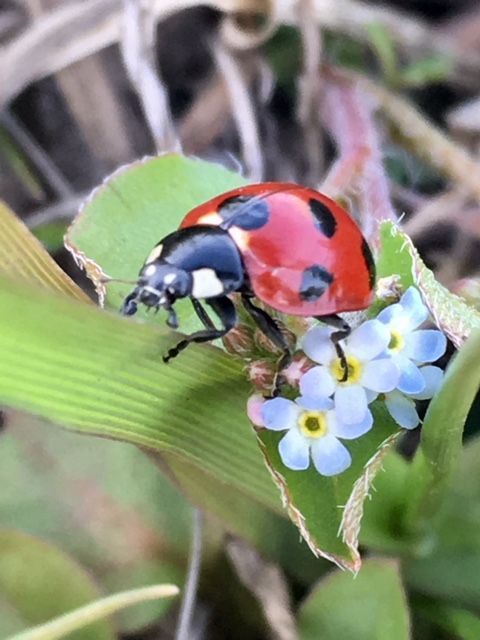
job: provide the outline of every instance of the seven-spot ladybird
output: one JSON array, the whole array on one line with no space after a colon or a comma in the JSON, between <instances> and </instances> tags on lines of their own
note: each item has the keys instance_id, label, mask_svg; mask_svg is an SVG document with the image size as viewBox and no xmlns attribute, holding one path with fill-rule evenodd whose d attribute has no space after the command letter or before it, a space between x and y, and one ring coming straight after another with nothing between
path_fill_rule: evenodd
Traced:
<instances>
[{"instance_id":1,"label":"seven-spot ladybird","mask_svg":"<svg viewBox=\"0 0 480 640\"><path fill-rule=\"evenodd\" d=\"M337 342L349 333L349 325L335 315L340 312L365 309L372 303L375 272L372 254L358 226L347 212L333 200L315 190L294 184L269 182L238 188L218 196L188 212L179 229L162 239L152 250L140 272L136 289L125 299L122 311L125 315L135 314L139 302L156 309L165 308L169 313L167 323L175 329L178 325L173 305L178 298L189 297L205 329L188 336L171 349L164 358L165 363L191 343L207 342L226 335L237 323L236 307L227 295L233 292L240 293L243 304L258 326L284 353L280 366L288 364L290 356L286 342L276 322L267 312L252 303L253 296L275 310L291 315L315 317L337 327L332 336L347 375L346 361ZM218 330L199 301L205 300L218 316L223 326Z\"/></svg>"}]
</instances>

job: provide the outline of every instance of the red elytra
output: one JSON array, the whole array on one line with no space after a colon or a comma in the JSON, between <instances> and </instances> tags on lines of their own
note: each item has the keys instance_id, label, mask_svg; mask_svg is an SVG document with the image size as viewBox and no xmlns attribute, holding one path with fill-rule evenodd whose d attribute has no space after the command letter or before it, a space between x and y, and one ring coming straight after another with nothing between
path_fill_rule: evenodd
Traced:
<instances>
[{"instance_id":1,"label":"red elytra","mask_svg":"<svg viewBox=\"0 0 480 640\"><path fill-rule=\"evenodd\" d=\"M375 275L373 257L360 229L349 213L329 197L312 189L289 183L268 182L238 188L214 198L190 211L181 224L181 228L204 224L219 226L225 223L225 214L231 202L235 201L235 215L231 226L227 230L240 250L253 292L261 300L278 311L297 316L321 316L367 308L372 303ZM254 222L254 228L240 228L235 221L239 216L239 201L248 218L248 207L254 205L261 208L260 223ZM329 285L315 289L315 278L320 275Z\"/></svg>"}]
</instances>

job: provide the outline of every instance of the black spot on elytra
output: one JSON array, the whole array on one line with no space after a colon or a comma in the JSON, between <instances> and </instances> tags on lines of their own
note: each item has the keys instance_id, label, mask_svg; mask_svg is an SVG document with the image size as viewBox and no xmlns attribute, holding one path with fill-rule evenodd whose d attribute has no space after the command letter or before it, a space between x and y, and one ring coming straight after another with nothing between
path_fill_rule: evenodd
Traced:
<instances>
[{"instance_id":1,"label":"black spot on elytra","mask_svg":"<svg viewBox=\"0 0 480 640\"><path fill-rule=\"evenodd\" d=\"M365 264L368 270L369 276L369 286L372 290L375 284L376 272L375 265L371 251L365 239L363 239L362 246L362 253L364 258Z\"/></svg>"},{"instance_id":2,"label":"black spot on elytra","mask_svg":"<svg viewBox=\"0 0 480 640\"><path fill-rule=\"evenodd\" d=\"M330 239L335 234L337 226L337 222L333 214L327 205L316 199L309 199L309 206L314 217L315 224L321 233Z\"/></svg>"},{"instance_id":3,"label":"black spot on elytra","mask_svg":"<svg viewBox=\"0 0 480 640\"><path fill-rule=\"evenodd\" d=\"M325 268L319 265L313 265L303 271L302 280L300 290L300 299L310 302L315 301L321 297L332 283L334 279L333 275Z\"/></svg>"},{"instance_id":4,"label":"black spot on elytra","mask_svg":"<svg viewBox=\"0 0 480 640\"><path fill-rule=\"evenodd\" d=\"M253 196L234 196L225 200L221 205L218 212L224 221L221 225L222 228L227 229L233 226L246 230L254 230L263 227L268 221L270 214L269 207L265 196L251 197Z\"/></svg>"}]
</instances>

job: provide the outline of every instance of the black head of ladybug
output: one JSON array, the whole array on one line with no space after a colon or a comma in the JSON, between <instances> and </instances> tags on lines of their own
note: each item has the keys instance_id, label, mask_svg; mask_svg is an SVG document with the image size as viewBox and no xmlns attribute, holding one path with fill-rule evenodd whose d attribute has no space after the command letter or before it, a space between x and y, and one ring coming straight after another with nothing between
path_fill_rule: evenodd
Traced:
<instances>
[{"instance_id":1,"label":"black head of ladybug","mask_svg":"<svg viewBox=\"0 0 480 640\"><path fill-rule=\"evenodd\" d=\"M190 273L169 263L156 260L144 266L141 270L136 288L126 297L122 309L124 315L135 315L139 303L143 304L148 308L153 308L158 311L161 307L169 311L168 325L174 328L179 326L173 309L173 305L177 299L191 295L193 279Z\"/></svg>"},{"instance_id":2,"label":"black head of ladybug","mask_svg":"<svg viewBox=\"0 0 480 640\"><path fill-rule=\"evenodd\" d=\"M188 297L193 300L217 298L238 289L244 283L244 272L243 265L237 246L226 231L214 226L199 225L193 228L180 229L167 236L152 250L140 272L136 287L125 299L122 309L124 315L136 314L138 303L157 310L163 308L169 312L167 324L175 329L178 325L173 306L178 299Z\"/></svg>"}]
</instances>

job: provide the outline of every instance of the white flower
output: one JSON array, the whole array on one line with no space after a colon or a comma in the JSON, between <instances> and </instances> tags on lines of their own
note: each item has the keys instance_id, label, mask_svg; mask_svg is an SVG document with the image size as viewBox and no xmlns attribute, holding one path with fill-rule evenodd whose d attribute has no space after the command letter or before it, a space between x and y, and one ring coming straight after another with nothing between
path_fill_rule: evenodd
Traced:
<instances>
[{"instance_id":1,"label":"white flower","mask_svg":"<svg viewBox=\"0 0 480 640\"><path fill-rule=\"evenodd\" d=\"M343 382L344 370L331 340L331 335L334 330L330 327L315 327L308 332L303 341L303 350L309 358L320 365L307 372L302 378L300 385L301 394L305 396L322 395L329 398L333 393L338 419L345 424L360 424L368 412L368 404L377 394L392 391L397 385L400 375L397 366L387 353L382 357L390 342L390 332L385 325L377 320L368 320L358 327L341 343L348 365L348 378Z\"/></svg>"},{"instance_id":2,"label":"white flower","mask_svg":"<svg viewBox=\"0 0 480 640\"><path fill-rule=\"evenodd\" d=\"M318 472L326 477L336 475L347 469L351 464L351 456L348 450L338 439L355 439L371 429L373 422L372 414L368 410L362 421L356 424L344 425L339 419L332 399L317 396L311 397L300 397L293 401L280 397L265 401L262 407L262 424L268 429L276 431L288 430L279 443L279 453L284 465L293 470L306 470L310 465L310 457Z\"/></svg>"},{"instance_id":3,"label":"white flower","mask_svg":"<svg viewBox=\"0 0 480 640\"><path fill-rule=\"evenodd\" d=\"M399 302L388 307L381 312L376 319L389 329L390 339L385 354L389 354L401 372L397 387L398 390L409 395L421 393L425 387L425 379L417 365L421 363L428 363L433 362L443 355L446 349L446 339L444 334L437 330L422 330L417 328L428 318L428 310L424 304L418 291L415 287L410 287L404 294Z\"/></svg>"},{"instance_id":4,"label":"white flower","mask_svg":"<svg viewBox=\"0 0 480 640\"><path fill-rule=\"evenodd\" d=\"M419 425L420 421L416 408L415 400L425 400L433 397L441 385L443 378L443 371L438 367L431 365L426 365L419 369L424 381L424 388L422 392L407 395L397 390L385 394L385 403L388 410L393 419L402 427L406 429L414 429Z\"/></svg>"}]
</instances>

